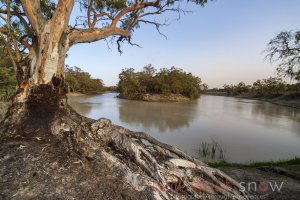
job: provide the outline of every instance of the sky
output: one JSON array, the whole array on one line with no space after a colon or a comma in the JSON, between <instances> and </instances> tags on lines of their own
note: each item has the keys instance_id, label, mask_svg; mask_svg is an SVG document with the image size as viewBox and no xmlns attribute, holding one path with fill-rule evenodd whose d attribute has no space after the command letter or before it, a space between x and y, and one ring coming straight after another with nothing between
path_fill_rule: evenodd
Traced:
<instances>
[{"instance_id":1,"label":"sky","mask_svg":"<svg viewBox=\"0 0 300 200\"><path fill-rule=\"evenodd\" d=\"M204 83L208 84L210 88L221 87L225 84L236 84L241 81L251 84L258 79L267 78L271 76L276 76L276 65L270 63L264 59L265 55L264 51L267 47L267 43L281 31L295 30L300 28L300 0L216 0L207 4L203 8L190 3L181 3L182 9L194 11L181 16L179 21L175 20L176 15L168 14L158 17L162 20L166 19L173 23L168 26L162 27L161 31L166 35L167 39L159 34L153 26L146 25L135 31L132 37L133 42L140 44L141 48L126 44L122 45L122 52L121 56L115 44L108 44L104 41L86 44L79 44L74 46L69 50L66 64L79 67L88 72L95 78L101 78L106 86L116 85L118 81L118 75L123 68L133 68L137 71L141 70L145 65L150 64L157 68L176 66L201 78ZM75 8L73 17L78 14Z\"/></svg>"}]
</instances>

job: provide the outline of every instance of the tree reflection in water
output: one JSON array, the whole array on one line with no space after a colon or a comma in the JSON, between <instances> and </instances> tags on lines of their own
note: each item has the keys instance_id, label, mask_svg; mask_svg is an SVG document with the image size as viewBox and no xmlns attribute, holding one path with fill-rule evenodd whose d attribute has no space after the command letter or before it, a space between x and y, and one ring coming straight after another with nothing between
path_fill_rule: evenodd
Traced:
<instances>
[{"instance_id":1,"label":"tree reflection in water","mask_svg":"<svg viewBox=\"0 0 300 200\"><path fill-rule=\"evenodd\" d=\"M119 110L120 120L125 123L133 124L136 126L140 126L144 129L147 130L153 127L157 128L162 134L168 130L174 130L178 129L182 127L189 127L189 125L196 117L197 109L197 101L193 101L188 103L173 103L151 102L147 102L131 101L123 100L119 102Z\"/></svg>"},{"instance_id":2,"label":"tree reflection in water","mask_svg":"<svg viewBox=\"0 0 300 200\"><path fill-rule=\"evenodd\" d=\"M76 97L72 97L70 104L80 113L90 118L97 119L104 117L109 119L115 124L123 126L136 131L144 131L163 142L176 146L194 156L198 156L199 146L202 142L210 142L212 137L225 147L227 160L233 162L263 161L266 160L289 159L299 155L300 149L300 110L259 101L227 97L210 96L204 95L195 101L187 103L164 103L133 101L115 98L116 93L106 93L102 95Z\"/></svg>"},{"instance_id":3,"label":"tree reflection in water","mask_svg":"<svg viewBox=\"0 0 300 200\"><path fill-rule=\"evenodd\" d=\"M89 102L89 98L86 96L70 96L72 97L68 97L68 104L80 114L84 116L86 116L91 112L94 103Z\"/></svg>"}]
</instances>

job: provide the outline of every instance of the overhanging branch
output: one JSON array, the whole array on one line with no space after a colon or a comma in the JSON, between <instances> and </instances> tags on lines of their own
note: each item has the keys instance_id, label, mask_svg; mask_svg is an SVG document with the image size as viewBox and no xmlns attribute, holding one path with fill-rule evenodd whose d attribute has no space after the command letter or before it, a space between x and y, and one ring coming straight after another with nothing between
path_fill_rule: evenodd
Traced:
<instances>
[{"instance_id":1,"label":"overhanging branch","mask_svg":"<svg viewBox=\"0 0 300 200\"><path fill-rule=\"evenodd\" d=\"M122 29L123 28L109 27L103 27L105 28L97 29L72 29L69 35L70 45L73 45L79 43L88 43L93 42L104 39L110 36L117 35L121 36L125 38L129 37L130 35L130 31Z\"/></svg>"}]
</instances>

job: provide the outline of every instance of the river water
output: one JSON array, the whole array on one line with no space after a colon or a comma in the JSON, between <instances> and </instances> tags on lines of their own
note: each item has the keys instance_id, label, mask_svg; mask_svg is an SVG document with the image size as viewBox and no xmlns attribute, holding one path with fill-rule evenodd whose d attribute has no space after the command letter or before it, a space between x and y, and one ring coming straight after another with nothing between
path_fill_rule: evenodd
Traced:
<instances>
[{"instance_id":1,"label":"river water","mask_svg":"<svg viewBox=\"0 0 300 200\"><path fill-rule=\"evenodd\" d=\"M75 110L81 114L94 119L102 118L102 117L110 119L115 124L120 125L135 131L144 131L163 142L176 146L188 153L196 157L200 157L199 150L205 149L203 144L218 144L227 161L243 163L254 161L263 161L289 159L300 155L300 109L296 109L272 104L267 102L227 97L202 95L199 99L186 103L170 103L133 101L115 98L118 93L106 93L101 95L69 97L69 103Z\"/></svg>"}]
</instances>

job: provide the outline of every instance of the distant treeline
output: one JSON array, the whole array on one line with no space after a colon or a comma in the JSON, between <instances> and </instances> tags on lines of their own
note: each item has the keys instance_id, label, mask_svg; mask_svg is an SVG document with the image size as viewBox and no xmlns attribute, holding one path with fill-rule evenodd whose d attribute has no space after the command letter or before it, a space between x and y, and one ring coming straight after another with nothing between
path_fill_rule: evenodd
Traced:
<instances>
[{"instance_id":1,"label":"distant treeline","mask_svg":"<svg viewBox=\"0 0 300 200\"><path fill-rule=\"evenodd\" d=\"M74 67L66 66L65 71L65 77L66 87L68 92L91 93L98 93L102 92L106 90L111 90L116 89L113 87L107 87L109 88L104 87L103 83L101 79L96 79L92 78L90 74L81 70L80 68ZM11 97L16 91L17 87L17 83L15 75L9 59L4 58L0 60L0 101L8 101Z\"/></svg>"},{"instance_id":2,"label":"distant treeline","mask_svg":"<svg viewBox=\"0 0 300 200\"><path fill-rule=\"evenodd\" d=\"M243 82L241 82L235 85L229 85L225 84L222 88L215 88L207 90L207 93L223 93L230 96L234 96L242 94L247 94L245 93L261 96L280 95L289 93L293 93L300 94L300 83L293 84L289 84L282 80L281 78L277 77L271 77L269 78L255 81L252 85L247 85Z\"/></svg>"},{"instance_id":3,"label":"distant treeline","mask_svg":"<svg viewBox=\"0 0 300 200\"><path fill-rule=\"evenodd\" d=\"M139 96L147 93L154 94L180 94L189 98L198 98L200 95L200 88L201 80L199 77L195 76L190 73L185 72L181 69L173 67L169 69L163 68L158 71L151 65L148 65L143 68L143 71L137 72L132 68L128 69L123 69L121 73L119 74L118 91L122 95L129 99L135 99Z\"/></svg>"},{"instance_id":4,"label":"distant treeline","mask_svg":"<svg viewBox=\"0 0 300 200\"><path fill-rule=\"evenodd\" d=\"M79 67L71 67L67 65L65 68L65 79L68 92L90 93L97 93L101 92L105 90L103 82L101 79L96 79L92 78L90 74L87 72L82 71Z\"/></svg>"}]
</instances>

